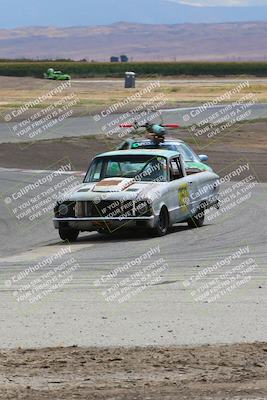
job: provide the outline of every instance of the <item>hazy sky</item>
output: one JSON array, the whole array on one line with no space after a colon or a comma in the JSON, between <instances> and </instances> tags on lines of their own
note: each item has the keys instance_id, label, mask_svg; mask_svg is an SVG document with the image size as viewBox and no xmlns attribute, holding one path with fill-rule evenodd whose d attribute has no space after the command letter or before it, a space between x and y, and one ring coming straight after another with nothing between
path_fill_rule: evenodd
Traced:
<instances>
[{"instance_id":1,"label":"hazy sky","mask_svg":"<svg viewBox=\"0 0 267 400\"><path fill-rule=\"evenodd\" d=\"M0 28L4 28L26 26L46 26L51 25L55 26L104 25L121 21L143 23L156 23L171 24L192 22L192 23L244 21L253 20L267 20L267 0L73 0L0 0Z\"/></svg>"}]
</instances>

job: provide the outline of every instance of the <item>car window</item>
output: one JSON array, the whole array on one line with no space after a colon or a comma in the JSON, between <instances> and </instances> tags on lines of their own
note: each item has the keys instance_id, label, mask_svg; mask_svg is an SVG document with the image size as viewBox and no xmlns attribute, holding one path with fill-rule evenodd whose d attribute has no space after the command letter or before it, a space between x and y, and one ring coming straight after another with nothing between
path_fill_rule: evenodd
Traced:
<instances>
[{"instance_id":1,"label":"car window","mask_svg":"<svg viewBox=\"0 0 267 400\"><path fill-rule=\"evenodd\" d=\"M87 174L86 178L86 182L96 182L100 180L101 176L101 172L103 164L103 160L99 159L95 159L97 160L94 160Z\"/></svg>"},{"instance_id":2,"label":"car window","mask_svg":"<svg viewBox=\"0 0 267 400\"><path fill-rule=\"evenodd\" d=\"M184 160L187 161L198 161L198 159L197 155L193 152L193 150L186 145L187 144L181 143L176 146L178 152L182 155Z\"/></svg>"},{"instance_id":3,"label":"car window","mask_svg":"<svg viewBox=\"0 0 267 400\"><path fill-rule=\"evenodd\" d=\"M179 158L173 158L170 163L171 169L171 180L174 180L179 179L183 177L183 172L181 166L181 164Z\"/></svg>"},{"instance_id":4,"label":"car window","mask_svg":"<svg viewBox=\"0 0 267 400\"><path fill-rule=\"evenodd\" d=\"M172 159L171 162L171 166L172 170L174 173L178 173L179 170L176 159Z\"/></svg>"},{"instance_id":5,"label":"car window","mask_svg":"<svg viewBox=\"0 0 267 400\"><path fill-rule=\"evenodd\" d=\"M169 143L167 142L156 145L151 141L139 141L141 142L136 141L131 144L131 148L134 149L149 149L158 148L167 150L176 151L182 155L184 160L187 161L199 161L198 157L190 147L183 143Z\"/></svg>"},{"instance_id":6,"label":"car window","mask_svg":"<svg viewBox=\"0 0 267 400\"><path fill-rule=\"evenodd\" d=\"M119 163L117 162L111 161L107 163L106 170L106 174L108 177L112 177L121 176L121 175L123 172Z\"/></svg>"},{"instance_id":7,"label":"car window","mask_svg":"<svg viewBox=\"0 0 267 400\"><path fill-rule=\"evenodd\" d=\"M150 155L120 155L116 156L106 156L102 158L98 158L94 160L89 169L83 182L96 182L103 179L114 177L133 178L139 181L167 181L168 175L167 161L165 157Z\"/></svg>"},{"instance_id":8,"label":"car window","mask_svg":"<svg viewBox=\"0 0 267 400\"><path fill-rule=\"evenodd\" d=\"M130 146L128 142L127 141L123 143L119 148L119 149L124 150L129 149Z\"/></svg>"},{"instance_id":9,"label":"car window","mask_svg":"<svg viewBox=\"0 0 267 400\"><path fill-rule=\"evenodd\" d=\"M150 141L146 141L148 142L135 142L131 144L131 148L134 149L153 149L157 148L162 149L176 151L177 147L177 146L172 144L168 144L162 143L158 145L154 145L156 144Z\"/></svg>"}]
</instances>

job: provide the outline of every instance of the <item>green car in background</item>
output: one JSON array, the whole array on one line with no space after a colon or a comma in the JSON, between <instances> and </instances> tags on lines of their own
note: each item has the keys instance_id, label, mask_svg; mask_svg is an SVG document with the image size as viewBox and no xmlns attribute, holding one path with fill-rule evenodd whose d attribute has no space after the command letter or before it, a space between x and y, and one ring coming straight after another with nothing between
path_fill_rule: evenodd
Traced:
<instances>
[{"instance_id":1,"label":"green car in background","mask_svg":"<svg viewBox=\"0 0 267 400\"><path fill-rule=\"evenodd\" d=\"M197 155L189 145L183 141L178 139L167 139L160 143L156 144L153 140L147 138L135 139L131 138L127 139L116 148L119 150L125 150L134 149L138 150L149 149L168 150L177 152L182 155L186 168L188 174L195 173L203 171L208 171L213 172L212 168L206 163L208 160L208 155Z\"/></svg>"},{"instance_id":2,"label":"green car in background","mask_svg":"<svg viewBox=\"0 0 267 400\"><path fill-rule=\"evenodd\" d=\"M49 68L45 74L44 72L44 77L45 79L58 80L70 80L71 78L71 76L60 71L54 71L54 69L53 68Z\"/></svg>"}]
</instances>

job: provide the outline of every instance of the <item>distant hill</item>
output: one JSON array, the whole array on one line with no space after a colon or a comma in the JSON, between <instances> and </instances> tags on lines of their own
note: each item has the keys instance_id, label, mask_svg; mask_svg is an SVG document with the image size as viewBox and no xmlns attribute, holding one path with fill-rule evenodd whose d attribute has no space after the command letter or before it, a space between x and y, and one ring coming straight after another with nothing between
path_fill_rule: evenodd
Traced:
<instances>
[{"instance_id":1,"label":"distant hill","mask_svg":"<svg viewBox=\"0 0 267 400\"><path fill-rule=\"evenodd\" d=\"M164 25L138 24L122 22L105 26L60 28L54 27L32 27L12 29L0 29L0 58L17 58L21 57L32 58L64 58L96 60L100 61L109 60L109 56L126 54L133 60L246 60L267 60L267 22L247 22L212 24L186 24Z\"/></svg>"}]
</instances>

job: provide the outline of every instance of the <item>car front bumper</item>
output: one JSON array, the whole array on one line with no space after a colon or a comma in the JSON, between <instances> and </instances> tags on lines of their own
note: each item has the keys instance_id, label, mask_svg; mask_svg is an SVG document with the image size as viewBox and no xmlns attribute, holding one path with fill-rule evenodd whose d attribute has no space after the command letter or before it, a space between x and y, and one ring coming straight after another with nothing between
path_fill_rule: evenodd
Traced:
<instances>
[{"instance_id":1,"label":"car front bumper","mask_svg":"<svg viewBox=\"0 0 267 400\"><path fill-rule=\"evenodd\" d=\"M157 217L153 216L129 217L79 217L53 218L54 227L59 230L59 226L67 226L71 228L83 231L94 231L103 227L109 226L115 228L126 226L132 226L130 227L138 226L142 225L148 228L153 228L155 224L155 218Z\"/></svg>"}]
</instances>

